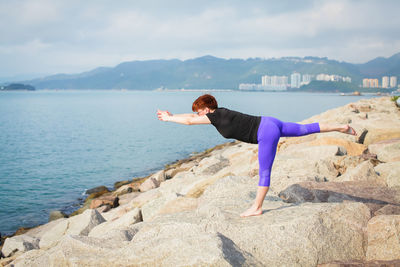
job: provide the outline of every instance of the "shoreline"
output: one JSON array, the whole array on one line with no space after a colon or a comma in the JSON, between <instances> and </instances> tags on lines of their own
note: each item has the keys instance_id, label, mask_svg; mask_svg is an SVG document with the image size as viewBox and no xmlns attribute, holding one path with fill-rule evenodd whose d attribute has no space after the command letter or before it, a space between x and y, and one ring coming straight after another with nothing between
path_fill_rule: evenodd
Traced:
<instances>
[{"instance_id":1,"label":"shoreline","mask_svg":"<svg viewBox=\"0 0 400 267\"><path fill-rule=\"evenodd\" d=\"M119 187L115 188L115 184L120 183L125 181L114 181L114 187L109 187L102 185L97 186L90 189L86 189L81 198L77 198L72 204L73 206L77 205L77 208L73 208L71 212L66 213L67 207L62 207L57 210L52 210L48 215L48 221L44 223L31 226L19 226L17 230L9 233L7 232L0 232L0 252L6 238L7 238L23 234L32 229L34 229L44 225L50 222L50 218L51 212L61 212L67 216L66 218L69 218L79 214L86 210L85 205L85 201L96 199L91 197L87 192L100 187L105 187L110 191L104 192L96 197L102 196L103 194L112 193L118 190ZM146 180L160 171L167 171L186 162L191 161L205 157L211 152L219 149L233 144L237 142L237 141L224 142L226 143L219 144L200 152L192 152L186 157L179 159L166 163L162 169L155 168L156 170L149 173L148 175L140 177L135 177L128 179L133 183L144 180Z\"/></svg>"}]
</instances>

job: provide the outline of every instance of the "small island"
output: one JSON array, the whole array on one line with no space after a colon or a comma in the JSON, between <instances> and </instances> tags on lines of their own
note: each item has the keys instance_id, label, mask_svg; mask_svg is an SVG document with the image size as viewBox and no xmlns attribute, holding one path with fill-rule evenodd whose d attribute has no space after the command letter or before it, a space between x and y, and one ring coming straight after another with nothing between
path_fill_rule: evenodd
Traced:
<instances>
[{"instance_id":1,"label":"small island","mask_svg":"<svg viewBox=\"0 0 400 267\"><path fill-rule=\"evenodd\" d=\"M12 84L1 86L0 87L0 91L35 91L35 87L30 85L23 84L17 83L12 83Z\"/></svg>"}]
</instances>

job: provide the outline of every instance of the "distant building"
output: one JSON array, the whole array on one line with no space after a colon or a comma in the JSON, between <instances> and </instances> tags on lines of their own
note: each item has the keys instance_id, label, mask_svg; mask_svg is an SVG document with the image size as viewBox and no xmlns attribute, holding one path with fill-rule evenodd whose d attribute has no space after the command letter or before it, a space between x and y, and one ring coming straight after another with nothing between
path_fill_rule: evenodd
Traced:
<instances>
[{"instance_id":1,"label":"distant building","mask_svg":"<svg viewBox=\"0 0 400 267\"><path fill-rule=\"evenodd\" d=\"M266 76L262 76L262 85L265 86L270 86L271 84L271 76L265 75Z\"/></svg>"},{"instance_id":2,"label":"distant building","mask_svg":"<svg viewBox=\"0 0 400 267\"><path fill-rule=\"evenodd\" d=\"M390 86L391 88L395 88L397 85L397 77L395 76L391 76L390 79Z\"/></svg>"},{"instance_id":3,"label":"distant building","mask_svg":"<svg viewBox=\"0 0 400 267\"><path fill-rule=\"evenodd\" d=\"M379 87L379 80L377 79L369 79L365 78L367 79L363 79L363 87L366 88L375 88Z\"/></svg>"},{"instance_id":4,"label":"distant building","mask_svg":"<svg viewBox=\"0 0 400 267\"><path fill-rule=\"evenodd\" d=\"M370 79L364 78L363 81L363 88L369 88L370 86Z\"/></svg>"},{"instance_id":5,"label":"distant building","mask_svg":"<svg viewBox=\"0 0 400 267\"><path fill-rule=\"evenodd\" d=\"M308 84L313 80L314 76L309 74L305 74L303 75L302 76L302 80L301 85L306 85Z\"/></svg>"},{"instance_id":6,"label":"distant building","mask_svg":"<svg viewBox=\"0 0 400 267\"><path fill-rule=\"evenodd\" d=\"M349 77L343 77L343 81L346 82L351 83L351 78Z\"/></svg>"},{"instance_id":7,"label":"distant building","mask_svg":"<svg viewBox=\"0 0 400 267\"><path fill-rule=\"evenodd\" d=\"M301 75L298 73L293 73L291 76L291 88L298 88L300 87Z\"/></svg>"},{"instance_id":8,"label":"distant building","mask_svg":"<svg viewBox=\"0 0 400 267\"><path fill-rule=\"evenodd\" d=\"M316 76L316 80L321 81L331 81L331 75L325 74L319 74Z\"/></svg>"},{"instance_id":9,"label":"distant building","mask_svg":"<svg viewBox=\"0 0 400 267\"><path fill-rule=\"evenodd\" d=\"M286 76L272 76L271 79L271 84L272 86L276 86L280 87L283 86L287 87L288 83L288 77Z\"/></svg>"},{"instance_id":10,"label":"distant building","mask_svg":"<svg viewBox=\"0 0 400 267\"><path fill-rule=\"evenodd\" d=\"M374 88L378 88L379 86L379 80L377 79L371 79L370 84L371 86L370 87Z\"/></svg>"},{"instance_id":11,"label":"distant building","mask_svg":"<svg viewBox=\"0 0 400 267\"><path fill-rule=\"evenodd\" d=\"M382 88L388 88L389 86L389 77L387 76L383 76L382 79Z\"/></svg>"}]
</instances>

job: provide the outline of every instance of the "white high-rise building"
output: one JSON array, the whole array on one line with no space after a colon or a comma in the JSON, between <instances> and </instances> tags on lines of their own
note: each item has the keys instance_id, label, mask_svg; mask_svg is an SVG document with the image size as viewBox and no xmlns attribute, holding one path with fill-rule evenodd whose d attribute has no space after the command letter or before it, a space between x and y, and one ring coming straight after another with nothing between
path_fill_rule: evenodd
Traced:
<instances>
[{"instance_id":1,"label":"white high-rise building","mask_svg":"<svg viewBox=\"0 0 400 267\"><path fill-rule=\"evenodd\" d=\"M389 86L389 77L387 76L383 76L382 79L382 88L388 88Z\"/></svg>"},{"instance_id":2,"label":"white high-rise building","mask_svg":"<svg viewBox=\"0 0 400 267\"><path fill-rule=\"evenodd\" d=\"M395 76L391 76L390 79L390 87L393 88L397 86L397 77Z\"/></svg>"},{"instance_id":3,"label":"white high-rise building","mask_svg":"<svg viewBox=\"0 0 400 267\"><path fill-rule=\"evenodd\" d=\"M300 87L301 75L298 73L293 73L291 76L291 88L298 88Z\"/></svg>"},{"instance_id":4,"label":"white high-rise building","mask_svg":"<svg viewBox=\"0 0 400 267\"><path fill-rule=\"evenodd\" d=\"M271 84L271 76L265 75L266 76L262 76L262 85L265 86L270 86Z\"/></svg>"}]
</instances>

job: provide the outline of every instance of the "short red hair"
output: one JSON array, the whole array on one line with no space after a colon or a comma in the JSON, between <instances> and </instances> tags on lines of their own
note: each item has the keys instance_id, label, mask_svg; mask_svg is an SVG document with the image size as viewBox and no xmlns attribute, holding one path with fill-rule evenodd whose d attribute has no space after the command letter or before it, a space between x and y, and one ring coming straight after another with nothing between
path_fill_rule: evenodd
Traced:
<instances>
[{"instance_id":1,"label":"short red hair","mask_svg":"<svg viewBox=\"0 0 400 267\"><path fill-rule=\"evenodd\" d=\"M196 113L198 109L203 109L207 107L208 108L214 110L218 108L218 105L216 100L213 96L209 94L206 94L199 97L193 102L192 106L192 110Z\"/></svg>"}]
</instances>

